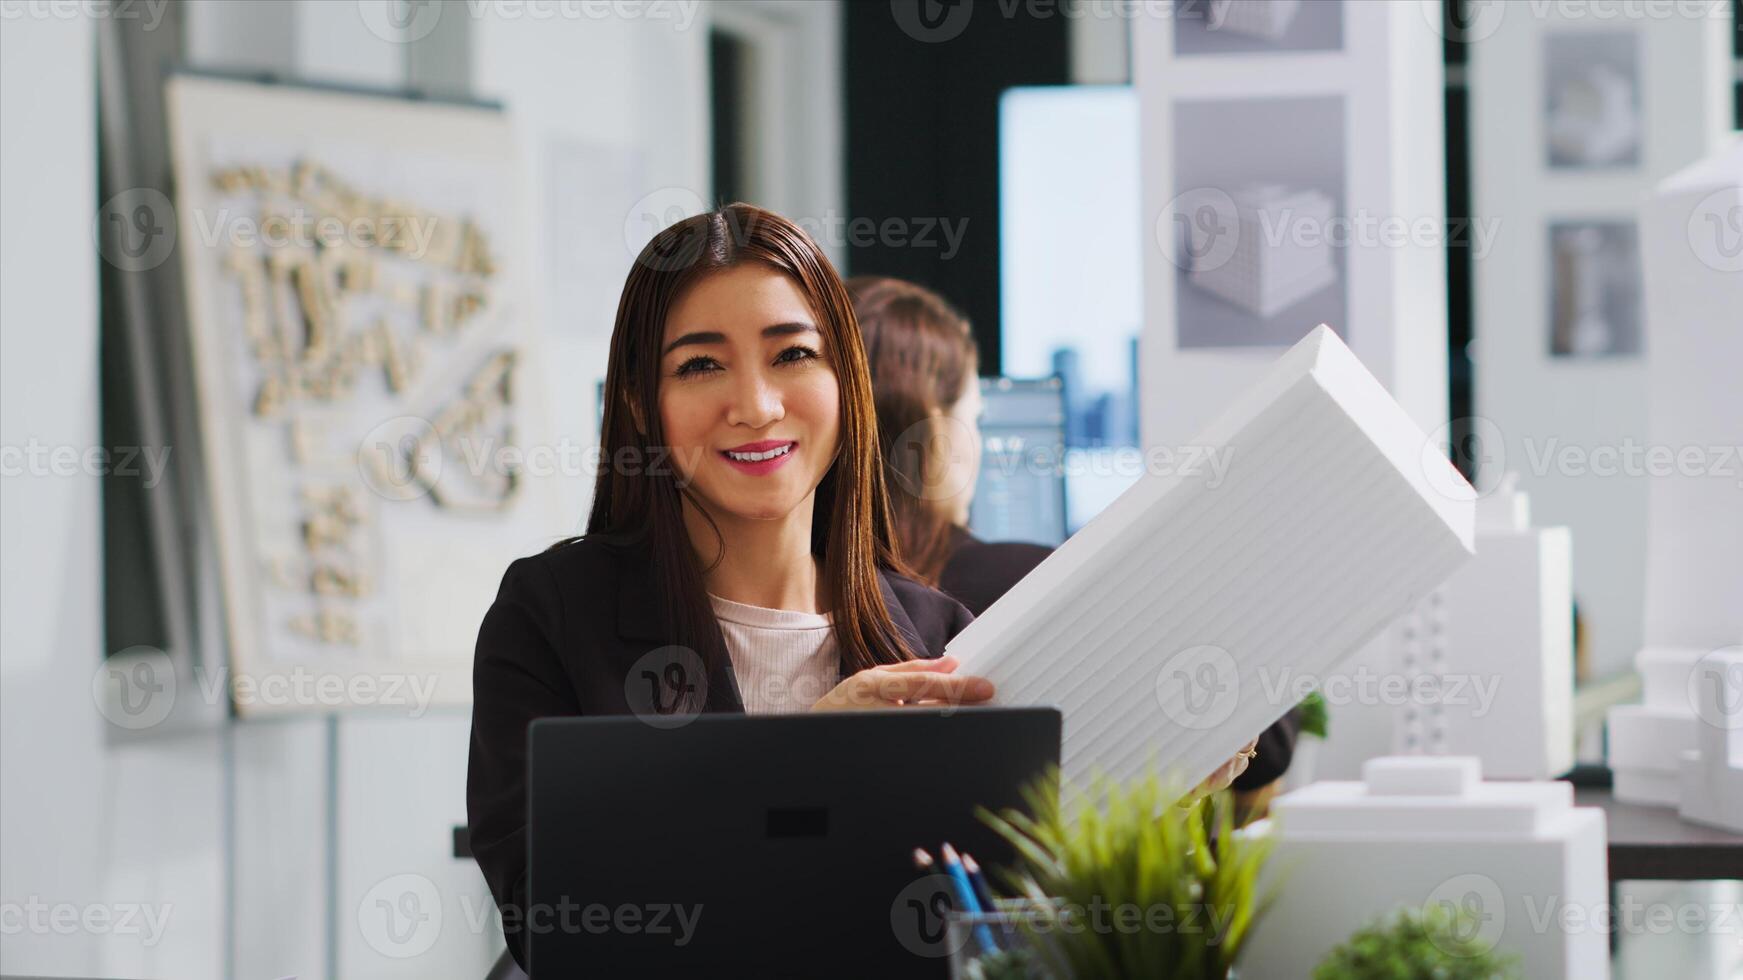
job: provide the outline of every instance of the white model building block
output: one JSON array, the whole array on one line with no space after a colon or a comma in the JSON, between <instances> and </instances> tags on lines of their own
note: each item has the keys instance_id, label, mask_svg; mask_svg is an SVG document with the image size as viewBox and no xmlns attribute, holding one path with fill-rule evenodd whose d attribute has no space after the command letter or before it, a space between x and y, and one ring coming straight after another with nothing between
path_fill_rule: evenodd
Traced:
<instances>
[{"instance_id":1,"label":"white model building block","mask_svg":"<svg viewBox=\"0 0 1743 980\"><path fill-rule=\"evenodd\" d=\"M1736 643L1743 634L1743 501L1736 456L1743 427L1743 328L1743 141L1739 136L1724 150L1661 182L1640 209L1639 228L1646 322L1649 451L1675 455L1670 473L1651 468L1665 463L1648 458L1648 512L1643 646L1692 646L1708 651Z\"/></svg>"},{"instance_id":2,"label":"white model building block","mask_svg":"<svg viewBox=\"0 0 1743 980\"><path fill-rule=\"evenodd\" d=\"M1271 41L1281 40L1299 11L1300 0L1212 0L1206 10L1207 28L1258 37Z\"/></svg>"},{"instance_id":3,"label":"white model building block","mask_svg":"<svg viewBox=\"0 0 1743 980\"><path fill-rule=\"evenodd\" d=\"M1370 793L1377 796L1462 796L1474 790L1482 778L1481 761L1473 757L1449 757L1431 765L1422 765L1417 757L1381 757L1365 763L1363 768L1364 780Z\"/></svg>"},{"instance_id":4,"label":"white model building block","mask_svg":"<svg viewBox=\"0 0 1743 980\"><path fill-rule=\"evenodd\" d=\"M1232 193L1237 226L1235 250L1224 259L1207 238L1219 230L1192 225L1193 254L1205 256L1189 275L1193 284L1261 316L1269 317L1333 283L1336 278L1328 237L1322 233L1332 218L1332 199L1317 191L1290 191L1279 185L1252 185ZM1298 233L1303 228L1315 232L1310 236Z\"/></svg>"},{"instance_id":5,"label":"white model building block","mask_svg":"<svg viewBox=\"0 0 1743 980\"><path fill-rule=\"evenodd\" d=\"M1573 807L1572 784L1560 782L1483 782L1476 759L1453 757L1397 757L1369 760L1360 782L1321 782L1281 796L1272 803L1271 817L1243 833L1272 839L1276 846L1262 873L1261 888L1275 888L1276 900L1253 932L1238 967L1243 977L1306 978L1331 950L1364 925L1401 907L1417 908L1444 903L1468 914L1478 943L1519 956L1523 977L1584 979L1608 977L1608 936L1590 917L1608 900L1605 817L1601 809Z\"/></svg>"},{"instance_id":6,"label":"white model building block","mask_svg":"<svg viewBox=\"0 0 1743 980\"><path fill-rule=\"evenodd\" d=\"M1620 801L1645 805L1676 806L1680 795L1682 754L1696 747L1696 717L1688 693L1691 674L1698 662L1711 650L1696 648L1654 648L1641 651L1636 658L1636 667L1643 677L1643 704L1614 706L1607 715L1609 764L1614 776L1613 795Z\"/></svg>"},{"instance_id":7,"label":"white model building block","mask_svg":"<svg viewBox=\"0 0 1743 980\"><path fill-rule=\"evenodd\" d=\"M1099 770L1119 780L1162 769L1195 785L1288 710L1300 695L1282 683L1291 675L1323 675L1470 556L1474 497L1443 492L1458 476L1451 466L1431 474L1422 463L1423 434L1330 329L1322 325L1284 355L1267 375L1192 443L1229 461L1220 482L1206 471L1147 475L1036 568L947 646L965 672L990 678L1002 704L1055 704L1064 711L1063 769L1074 780Z\"/></svg>"},{"instance_id":8,"label":"white model building block","mask_svg":"<svg viewBox=\"0 0 1743 980\"><path fill-rule=\"evenodd\" d=\"M1695 700L1697 746L1682 755L1680 768L1681 784L1680 812L1683 819L1743 833L1743 646L1716 652L1702 659L1693 672L1690 694Z\"/></svg>"},{"instance_id":9,"label":"white model building block","mask_svg":"<svg viewBox=\"0 0 1743 980\"><path fill-rule=\"evenodd\" d=\"M1398 668L1415 683L1436 679L1430 703L1405 707L1396 730L1397 752L1475 756L1491 779L1549 779L1567 772L1574 765L1571 539L1566 527L1530 528L1528 499L1509 478L1477 504L1476 555L1442 586L1442 613L1405 639Z\"/></svg>"}]
</instances>

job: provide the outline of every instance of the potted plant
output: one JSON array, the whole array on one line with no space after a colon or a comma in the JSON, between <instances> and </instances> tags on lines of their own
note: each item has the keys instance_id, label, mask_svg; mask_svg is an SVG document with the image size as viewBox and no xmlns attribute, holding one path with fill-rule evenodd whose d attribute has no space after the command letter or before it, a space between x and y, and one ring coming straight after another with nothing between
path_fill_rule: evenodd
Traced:
<instances>
[{"instance_id":1,"label":"potted plant","mask_svg":"<svg viewBox=\"0 0 1743 980\"><path fill-rule=\"evenodd\" d=\"M1269 842L1235 834L1233 801L1226 791L1182 807L1183 791L1154 776L1124 786L1099 778L1088 791L1062 801L1056 774L1024 791L1028 810L981 811L979 816L1015 848L1016 862L997 873L1012 897L1028 902L1032 911L1019 927L1032 938L1023 957L988 958L980 975L1104 978L1227 978L1266 903L1257 894L1258 873L1269 851Z\"/></svg>"},{"instance_id":2,"label":"potted plant","mask_svg":"<svg viewBox=\"0 0 1743 980\"><path fill-rule=\"evenodd\" d=\"M1313 980L1415 980L1420 977L1441 980L1513 980L1521 976L1516 956L1497 953L1479 938L1466 916L1446 905L1430 905L1419 909L1403 908L1364 927L1331 952L1314 970Z\"/></svg>"},{"instance_id":3,"label":"potted plant","mask_svg":"<svg viewBox=\"0 0 1743 980\"><path fill-rule=\"evenodd\" d=\"M1320 747L1328 736L1329 720L1329 709L1323 695L1317 690L1308 694L1296 708L1301 722L1298 739L1286 778L1290 786L1297 787L1308 785L1314 781L1314 772Z\"/></svg>"}]
</instances>

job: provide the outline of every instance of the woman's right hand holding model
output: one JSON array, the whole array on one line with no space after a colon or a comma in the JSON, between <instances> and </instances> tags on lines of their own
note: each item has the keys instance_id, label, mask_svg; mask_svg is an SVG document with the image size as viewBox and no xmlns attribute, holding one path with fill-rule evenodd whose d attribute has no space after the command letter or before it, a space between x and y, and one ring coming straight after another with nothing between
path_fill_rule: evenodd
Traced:
<instances>
[{"instance_id":1,"label":"woman's right hand holding model","mask_svg":"<svg viewBox=\"0 0 1743 980\"><path fill-rule=\"evenodd\" d=\"M935 707L973 705L989 701L994 695L993 685L986 678L954 674L959 664L954 657L944 656L936 659L919 659L862 670L845 679L813 706L811 711L830 711L864 709L881 709L905 706Z\"/></svg>"}]
</instances>

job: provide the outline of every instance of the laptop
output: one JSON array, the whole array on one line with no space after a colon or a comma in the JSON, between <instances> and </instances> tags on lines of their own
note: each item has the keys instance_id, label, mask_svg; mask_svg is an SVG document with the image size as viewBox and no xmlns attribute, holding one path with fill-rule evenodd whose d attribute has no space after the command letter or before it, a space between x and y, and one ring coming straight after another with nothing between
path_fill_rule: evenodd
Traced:
<instances>
[{"instance_id":1,"label":"laptop","mask_svg":"<svg viewBox=\"0 0 1743 980\"><path fill-rule=\"evenodd\" d=\"M529 728L529 966L532 977L716 976L801 977L946 977L950 954L962 944L944 928L948 879L915 871L912 854L920 846L936 857L945 840L990 868L1010 862L1013 851L974 814L975 807L1022 807L1021 791L1059 763L1062 717L1056 709L979 707L756 716L702 713L677 727L656 727L636 717L540 719Z\"/></svg>"}]
</instances>

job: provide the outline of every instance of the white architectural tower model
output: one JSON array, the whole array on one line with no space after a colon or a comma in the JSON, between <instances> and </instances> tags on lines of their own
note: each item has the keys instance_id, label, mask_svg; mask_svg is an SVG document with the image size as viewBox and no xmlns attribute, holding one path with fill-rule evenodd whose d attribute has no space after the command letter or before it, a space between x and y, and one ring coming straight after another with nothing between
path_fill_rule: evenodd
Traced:
<instances>
[{"instance_id":1,"label":"white architectural tower model","mask_svg":"<svg viewBox=\"0 0 1743 980\"><path fill-rule=\"evenodd\" d=\"M1276 887L1276 901L1253 934L1239 966L1243 976L1305 979L1326 955L1358 929L1398 909L1444 904L1466 916L1464 926L1479 945L1518 955L1522 977L1604 978L1609 974L1608 934L1581 918L1608 901L1605 814L1599 809L1573 807L1573 786L1565 782L1484 782L1478 760L1466 757L1382 757L1365 763L1362 782L1319 782L1276 799L1270 818L1246 832L1275 839L1261 887Z\"/></svg>"},{"instance_id":2,"label":"white architectural tower model","mask_svg":"<svg viewBox=\"0 0 1743 980\"><path fill-rule=\"evenodd\" d=\"M1441 614L1418 627L1428 635L1406 638L1398 669L1428 694L1424 703L1404 706L1395 732L1398 752L1478 757L1487 776L1505 779L1551 779L1574 767L1571 538L1567 527L1531 528L1528 499L1510 473L1492 493L1476 501L1476 556L1441 587Z\"/></svg>"},{"instance_id":3,"label":"white architectural tower model","mask_svg":"<svg viewBox=\"0 0 1743 980\"><path fill-rule=\"evenodd\" d=\"M1743 385L1738 382L1743 345L1739 311L1743 311L1743 137L1721 151L1660 183L1639 213L1648 345L1649 448L1671 454L1650 474L1644 631L1646 647L1636 658L1645 686L1644 705L1613 708L1609 720L1609 755L1618 799L1682 807L1690 818L1743 830L1743 800L1736 795L1736 741L1724 733L1737 726L1736 706L1721 703L1737 679L1721 667L1743 636L1743 493L1733 469L1713 460L1716 447L1735 446L1743 427ZM1687 769L1689 752L1708 773ZM1685 799L1685 789L1696 790L1700 798Z\"/></svg>"}]
</instances>

